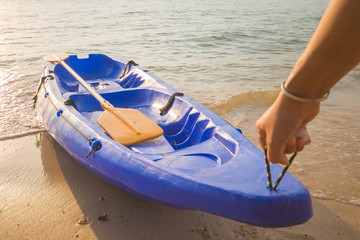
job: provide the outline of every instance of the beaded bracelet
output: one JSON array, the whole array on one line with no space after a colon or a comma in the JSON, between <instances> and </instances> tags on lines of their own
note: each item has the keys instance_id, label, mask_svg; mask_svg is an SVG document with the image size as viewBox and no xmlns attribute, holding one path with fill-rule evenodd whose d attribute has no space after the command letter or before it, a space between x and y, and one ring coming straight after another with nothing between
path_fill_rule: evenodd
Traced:
<instances>
[{"instance_id":1,"label":"beaded bracelet","mask_svg":"<svg viewBox=\"0 0 360 240\"><path fill-rule=\"evenodd\" d=\"M323 97L314 99L309 99L300 97L295 95L291 93L286 89L284 85L285 84L285 80L281 85L281 88L284 94L290 98L297 101L310 103L319 102L326 100L329 96L330 92L329 90Z\"/></svg>"}]
</instances>

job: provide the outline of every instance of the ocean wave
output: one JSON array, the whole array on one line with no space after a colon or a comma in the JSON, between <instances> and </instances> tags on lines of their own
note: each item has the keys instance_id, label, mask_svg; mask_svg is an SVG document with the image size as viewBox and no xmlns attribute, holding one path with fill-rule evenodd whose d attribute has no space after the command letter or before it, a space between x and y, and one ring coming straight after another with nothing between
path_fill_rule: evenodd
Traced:
<instances>
[{"instance_id":1,"label":"ocean wave","mask_svg":"<svg viewBox=\"0 0 360 240\"><path fill-rule=\"evenodd\" d=\"M223 114L231 112L234 108L241 108L251 106L269 106L274 102L276 98L279 93L279 91L275 90L277 91L256 91L258 92L251 91L246 93L242 93L238 95L236 95L223 102L216 104L217 103L206 106L209 108L213 111L219 114Z\"/></svg>"}]
</instances>

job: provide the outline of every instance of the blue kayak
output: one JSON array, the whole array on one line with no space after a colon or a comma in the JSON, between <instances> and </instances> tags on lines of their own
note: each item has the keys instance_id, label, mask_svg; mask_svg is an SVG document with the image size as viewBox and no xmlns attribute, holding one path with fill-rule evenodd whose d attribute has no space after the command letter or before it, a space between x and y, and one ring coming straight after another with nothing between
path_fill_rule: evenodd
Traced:
<instances>
[{"instance_id":1,"label":"blue kayak","mask_svg":"<svg viewBox=\"0 0 360 240\"><path fill-rule=\"evenodd\" d=\"M136 109L162 128L164 134L154 139L128 146L123 145L113 140L98 123L98 118L104 111L97 100L60 64L50 63L45 67L39 86L36 103L38 112L47 130L52 136L68 153L89 171L116 186L140 197L162 205L183 209L200 210L253 225L268 227L284 227L304 223L312 217L312 206L309 192L295 177L287 172L277 190L270 190L267 184L267 175L263 153L258 149L237 130L210 110L184 94L180 93L170 85L135 63L121 58L113 58L100 54L90 54L88 58L79 58L73 54L64 61L105 99L117 108ZM271 168L273 176L278 176L283 168L273 164Z\"/></svg>"}]
</instances>

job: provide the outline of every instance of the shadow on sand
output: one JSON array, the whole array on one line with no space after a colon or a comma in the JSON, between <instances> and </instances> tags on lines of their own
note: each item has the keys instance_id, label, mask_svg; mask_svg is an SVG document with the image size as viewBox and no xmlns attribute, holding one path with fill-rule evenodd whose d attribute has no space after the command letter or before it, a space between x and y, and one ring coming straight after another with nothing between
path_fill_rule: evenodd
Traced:
<instances>
[{"instance_id":1,"label":"shadow on sand","mask_svg":"<svg viewBox=\"0 0 360 240\"><path fill-rule=\"evenodd\" d=\"M305 231L294 231L290 228L282 229L267 229L251 226L200 211L179 210L161 206L142 199L113 186L87 171L75 160L47 133L40 133L37 143L41 151L41 157L45 175L53 180L60 179L65 180L83 214L73 221L80 225L78 221L82 218L86 219L84 227L90 227L97 239L219 239L315 239L310 232L306 232L308 222L299 228Z\"/></svg>"}]
</instances>

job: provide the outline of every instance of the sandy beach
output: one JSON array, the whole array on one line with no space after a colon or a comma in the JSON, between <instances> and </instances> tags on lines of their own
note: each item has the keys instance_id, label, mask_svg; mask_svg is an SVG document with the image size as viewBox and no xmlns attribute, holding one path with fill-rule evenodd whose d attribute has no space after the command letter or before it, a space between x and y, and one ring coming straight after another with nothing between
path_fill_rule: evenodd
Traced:
<instances>
[{"instance_id":1,"label":"sandy beach","mask_svg":"<svg viewBox=\"0 0 360 240\"><path fill-rule=\"evenodd\" d=\"M152 203L132 195L105 182L84 169L73 159L46 133L41 133L20 138L0 141L0 216L1 220L0 233L0 239L360 239L360 208L350 204L346 204L331 200L322 200L313 198L314 216L311 220L304 224L287 228L270 229L251 226L221 217L198 211L189 211L173 209Z\"/></svg>"}]
</instances>

